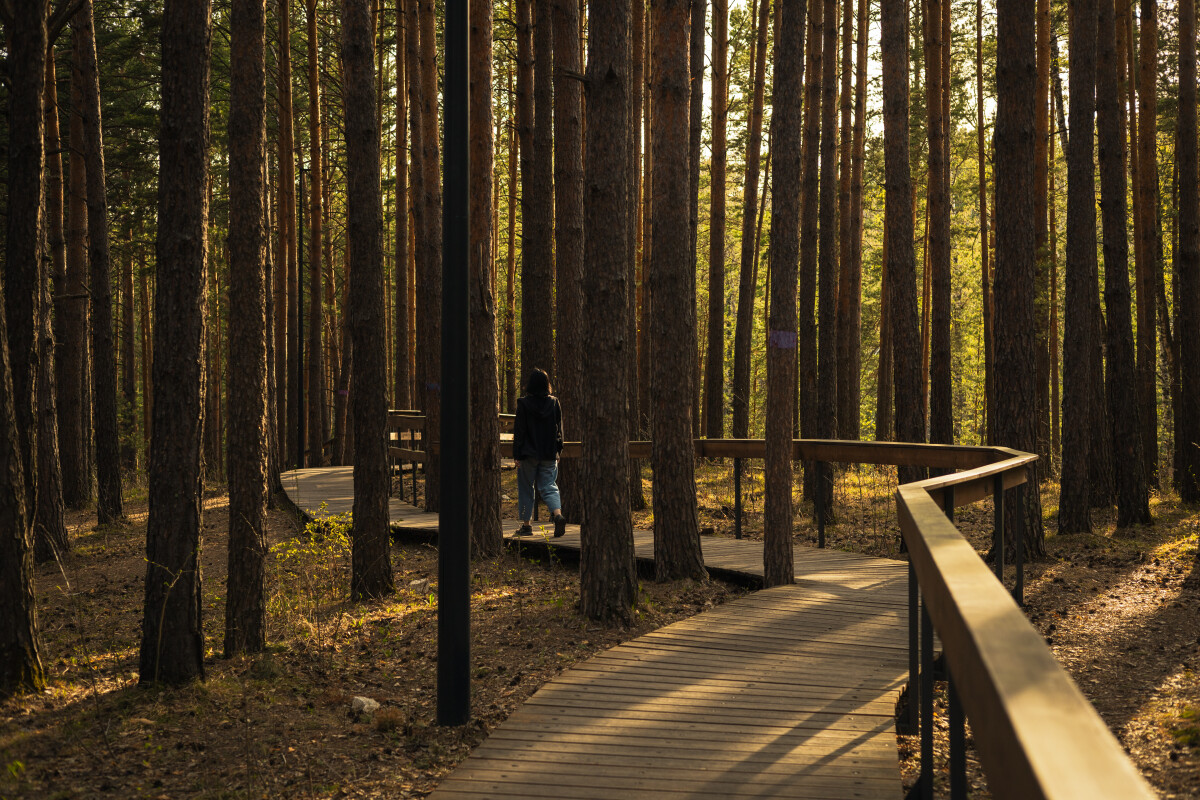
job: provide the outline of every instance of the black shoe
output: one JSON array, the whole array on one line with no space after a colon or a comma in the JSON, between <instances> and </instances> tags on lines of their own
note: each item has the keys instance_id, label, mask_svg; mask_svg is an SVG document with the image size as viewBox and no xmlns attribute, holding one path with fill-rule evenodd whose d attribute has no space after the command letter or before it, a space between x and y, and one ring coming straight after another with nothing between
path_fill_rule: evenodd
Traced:
<instances>
[{"instance_id":1,"label":"black shoe","mask_svg":"<svg viewBox=\"0 0 1200 800\"><path fill-rule=\"evenodd\" d=\"M564 516L560 513L553 516L554 530L553 534L554 538L561 537L565 534L566 521Z\"/></svg>"},{"instance_id":2,"label":"black shoe","mask_svg":"<svg viewBox=\"0 0 1200 800\"><path fill-rule=\"evenodd\" d=\"M533 531L531 525L527 523L520 526L515 533L516 536L533 536Z\"/></svg>"}]
</instances>

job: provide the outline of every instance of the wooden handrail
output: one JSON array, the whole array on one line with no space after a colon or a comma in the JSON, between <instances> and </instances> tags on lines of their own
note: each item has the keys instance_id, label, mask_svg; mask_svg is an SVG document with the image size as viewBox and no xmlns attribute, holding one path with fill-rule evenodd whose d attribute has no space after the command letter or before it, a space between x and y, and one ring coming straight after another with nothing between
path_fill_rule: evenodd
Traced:
<instances>
[{"instance_id":1,"label":"wooden handrail","mask_svg":"<svg viewBox=\"0 0 1200 800\"><path fill-rule=\"evenodd\" d=\"M941 508L950 489L955 507L987 495L999 475L1005 487L1022 484L1037 456L1004 448L989 448L1002 460L973 470L902 485L895 491L901 530L927 608L972 727L977 752L989 778L989 787L995 797L1059 800L1101 798L1151 798L1156 797L1111 732L1057 661L1041 636Z\"/></svg>"},{"instance_id":2,"label":"wooden handrail","mask_svg":"<svg viewBox=\"0 0 1200 800\"><path fill-rule=\"evenodd\" d=\"M923 467L958 470L949 474L899 486L896 493L899 522L915 576L973 730L976 749L989 777L989 787L994 797L1039 800L1143 799L1156 797L1097 713L1071 680L1011 596L943 511L947 503L957 508L994 495L998 482L1003 491L1027 483L1037 456L1007 448L884 442L794 439L794 460ZM696 457L764 459L765 439L699 439L694 441ZM395 420L419 429L423 416L410 412L389 412L389 425ZM650 457L651 442L630 441L630 458ZM424 461L424 451L391 447L390 451L406 461ZM582 457L581 442L566 442L561 457ZM512 442L501 442L501 455L512 458ZM426 445L436 453L436 441Z\"/></svg>"}]
</instances>

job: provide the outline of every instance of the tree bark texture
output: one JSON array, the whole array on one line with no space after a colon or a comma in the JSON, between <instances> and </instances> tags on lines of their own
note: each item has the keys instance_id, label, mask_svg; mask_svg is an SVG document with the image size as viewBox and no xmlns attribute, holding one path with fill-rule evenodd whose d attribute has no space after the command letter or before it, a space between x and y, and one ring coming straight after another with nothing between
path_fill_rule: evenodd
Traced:
<instances>
[{"instance_id":1,"label":"tree bark texture","mask_svg":"<svg viewBox=\"0 0 1200 800\"><path fill-rule=\"evenodd\" d=\"M513 70L509 70L507 85L510 101L510 113L508 123L508 186L507 215L508 225L506 267L506 288L504 338L505 363L504 368L505 409L510 413L515 413L518 392L517 369L515 289L516 281L516 249L517 169L519 158L518 142L516 134L517 124L517 101L513 88Z\"/></svg>"},{"instance_id":2,"label":"tree bark texture","mask_svg":"<svg viewBox=\"0 0 1200 800\"><path fill-rule=\"evenodd\" d=\"M278 258L274 283L276 422L276 433L279 461L284 464L293 463L287 458L295 438L287 434L295 430L292 388L294 384L296 354L289 333L295 329L296 223L295 176L291 57L291 0L278 0L277 100L279 177L280 187L277 197Z\"/></svg>"},{"instance_id":3,"label":"tree bark texture","mask_svg":"<svg viewBox=\"0 0 1200 800\"><path fill-rule=\"evenodd\" d=\"M1180 451L1179 491L1181 499L1188 504L1200 503L1200 197L1197 193L1197 128L1196 13L1194 0L1179 0L1179 136L1177 161L1179 172L1179 256L1177 263L1178 292L1176 302L1178 320L1175 335L1179 345L1180 393L1176 435Z\"/></svg>"},{"instance_id":4,"label":"tree bark texture","mask_svg":"<svg viewBox=\"0 0 1200 800\"><path fill-rule=\"evenodd\" d=\"M470 392L471 396L470 475L472 490L470 532L472 558L491 558L499 554L502 548L500 467L496 343L496 328L492 249L493 172L494 162L492 92L492 62L493 32L490 0L472 0L470 11L470 233Z\"/></svg>"},{"instance_id":5,"label":"tree bark texture","mask_svg":"<svg viewBox=\"0 0 1200 800\"><path fill-rule=\"evenodd\" d=\"M72 22L80 31L84 42L81 49L82 103L84 156L87 166L88 247L91 283L91 338L93 385L93 415L95 432L98 493L97 513L99 524L109 524L122 518L122 507L117 414L117 382L110 280L110 257L107 226L108 213L98 73L91 0L86 0Z\"/></svg>"},{"instance_id":6,"label":"tree bark texture","mask_svg":"<svg viewBox=\"0 0 1200 800\"><path fill-rule=\"evenodd\" d=\"M65 526L61 463L58 434L55 339L52 321L51 291L60 292L65 282L65 240L63 230L63 189L54 51L51 46L47 51L44 96L44 147L46 166L45 196L46 238L49 256L38 282L40 319L38 325L39 370L37 379L38 463L37 503L34 515L34 545L36 562L43 563L69 551L70 547Z\"/></svg>"},{"instance_id":7,"label":"tree bark texture","mask_svg":"<svg viewBox=\"0 0 1200 800\"><path fill-rule=\"evenodd\" d=\"M120 266L120 335L120 390L121 394L119 410L121 449L121 467L126 470L136 470L136 443L137 431L136 406L136 364L134 327L133 236L131 223L126 222L128 252L122 255Z\"/></svg>"},{"instance_id":8,"label":"tree bark texture","mask_svg":"<svg viewBox=\"0 0 1200 800\"><path fill-rule=\"evenodd\" d=\"M145 601L140 652L139 683L184 683L204 676L200 557L200 527L202 507L201 445L205 389L203 355L208 229L209 61L211 45L211 4L167 0L162 21L162 100L159 155L162 178L159 182L153 380L156 390L150 460Z\"/></svg>"},{"instance_id":9,"label":"tree bark texture","mask_svg":"<svg viewBox=\"0 0 1200 800\"><path fill-rule=\"evenodd\" d=\"M556 291L558 329L555 341L557 370L556 393L560 400L565 425L578 425L580 399L585 386L581 370L583 247L583 138L582 97L579 28L579 3L575 0L554 0L554 148ZM581 479L581 468L577 459L560 460L559 482L563 503L562 510L573 523L580 520L580 497L586 489ZM490 139L490 131L484 130L480 135Z\"/></svg>"},{"instance_id":10,"label":"tree bark texture","mask_svg":"<svg viewBox=\"0 0 1200 800\"><path fill-rule=\"evenodd\" d=\"M751 385L751 341L753 325L753 308L756 291L754 266L758 243L755 226L759 198L758 193L762 139L763 107L765 91L765 70L767 35L770 18L770 0L759 0L755 45L754 78L754 92L750 114L745 176L738 306L735 333L732 403L733 409L732 434L734 438L747 438L749 431L749 409Z\"/></svg>"},{"instance_id":11,"label":"tree bark texture","mask_svg":"<svg viewBox=\"0 0 1200 800\"><path fill-rule=\"evenodd\" d=\"M725 274L727 162L729 13L728 0L712 0L712 109L711 114L712 136L712 152L710 166L710 225L708 322L704 392L705 436L720 440L724 435Z\"/></svg>"},{"instance_id":12,"label":"tree bark texture","mask_svg":"<svg viewBox=\"0 0 1200 800\"><path fill-rule=\"evenodd\" d=\"M60 456L63 474L64 505L73 509L85 507L94 497L88 456L90 427L84 420L91 418L85 407L85 388L89 380L87 364L88 318L86 246L87 232L86 191L86 168L83 156L83 124L80 114L71 114L69 124L69 168L66 266L62 288L56 287L55 312L56 338L59 344L56 365L57 374ZM72 30L71 107L78 108L82 103L81 75L78 66L81 61L82 36Z\"/></svg>"},{"instance_id":13,"label":"tree bark texture","mask_svg":"<svg viewBox=\"0 0 1200 800\"><path fill-rule=\"evenodd\" d=\"M436 441L440 430L440 411L441 337L440 333L442 205L439 161L438 116L438 74L436 62L435 8L433 0L420 0L421 97L423 193L423 265L420 275L423 288L421 318L424 322L425 336L420 346L425 362L425 441ZM425 465L426 511L438 511L440 497L440 458L429 452ZM376 153L375 172L378 176L378 157ZM386 525L386 493L385 489L385 521Z\"/></svg>"},{"instance_id":14,"label":"tree bark texture","mask_svg":"<svg viewBox=\"0 0 1200 800\"><path fill-rule=\"evenodd\" d=\"M267 500L266 441L266 280L265 265L268 234L264 212L266 188L263 165L266 143L265 90L265 0L239 0L232 5L229 134L229 313L228 432L229 537L224 650L226 657L243 652L259 652L265 648L264 562L267 549L264 526Z\"/></svg>"},{"instance_id":15,"label":"tree bark texture","mask_svg":"<svg viewBox=\"0 0 1200 800\"><path fill-rule=\"evenodd\" d=\"M1034 174L1035 300L1037 395L1037 452L1044 470L1048 470L1051 459L1051 436L1049 319L1050 295L1049 267L1050 257L1047 247L1048 170L1047 147L1049 136L1050 29L1050 0L1037 0L1035 9L1036 23L1036 66L1034 134Z\"/></svg>"},{"instance_id":16,"label":"tree bark texture","mask_svg":"<svg viewBox=\"0 0 1200 800\"><path fill-rule=\"evenodd\" d=\"M1109 420L1114 448L1113 459L1117 491L1118 527L1150 522L1148 491L1141 448L1141 432L1137 407L1128 259L1126 189L1123 151L1125 134L1121 110L1123 100L1118 75L1118 60L1122 55L1116 48L1115 0L1101 0L1098 16L1097 97L1097 114L1105 274L1106 342L1108 355L1106 389L1111 414Z\"/></svg>"},{"instance_id":17,"label":"tree bark texture","mask_svg":"<svg viewBox=\"0 0 1200 800\"><path fill-rule=\"evenodd\" d=\"M325 359L323 354L322 333L324 328L323 309L323 232L322 191L325 183L322 166L321 86L319 78L317 0L306 0L307 18L309 140L310 199L309 261L308 356L307 373L308 413L307 432L308 466L320 466L324 463L323 452L326 429Z\"/></svg>"},{"instance_id":18,"label":"tree bark texture","mask_svg":"<svg viewBox=\"0 0 1200 800\"><path fill-rule=\"evenodd\" d=\"M346 128L348 239L350 251L349 330L354 352L350 399L354 444L354 491L351 596L357 600L381 597L393 591L388 508L389 483L386 433L387 407L387 343L385 331L381 198L380 191L380 133L376 102L374 55L375 41L369 0L341 0L342 34L343 93Z\"/></svg>"},{"instance_id":19,"label":"tree bark texture","mask_svg":"<svg viewBox=\"0 0 1200 800\"><path fill-rule=\"evenodd\" d=\"M821 133L820 152L818 260L818 350L816 432L819 438L835 438L837 434L837 383L836 312L838 288L837 194L838 190L837 159L837 14L837 0L823 0L822 30ZM823 470L824 480L820 486L814 484L815 496L829 514L832 505L833 489L833 470Z\"/></svg>"},{"instance_id":20,"label":"tree bark texture","mask_svg":"<svg viewBox=\"0 0 1200 800\"><path fill-rule=\"evenodd\" d=\"M991 279L990 250L985 139L983 66L982 0L977 0L976 7L976 118L978 193L980 229L982 320L984 347L984 400L985 416L983 441L990 443L994 435L995 398L993 312Z\"/></svg>"},{"instance_id":21,"label":"tree bark texture","mask_svg":"<svg viewBox=\"0 0 1200 800\"><path fill-rule=\"evenodd\" d=\"M792 442L794 435L791 413L796 396L797 356L797 310L795 289L799 255L800 196L790 188L799 185L801 173L801 106L803 86L806 0L783 0L781 22L775 43L775 80L772 146L775 153L772 238L770 257L771 288L767 340L767 380L764 542L764 583L769 586L795 582L792 541L794 524Z\"/></svg>"},{"instance_id":22,"label":"tree bark texture","mask_svg":"<svg viewBox=\"0 0 1200 800\"><path fill-rule=\"evenodd\" d=\"M652 37L653 176L652 180L653 212L651 263L648 271L650 312L651 402L655 572L657 581L706 577L700 543L696 502L692 424L693 366L695 347L695 271L691 247L689 170L690 80L689 57L690 17L688 0L653 0L651 21Z\"/></svg>"},{"instance_id":23,"label":"tree bark texture","mask_svg":"<svg viewBox=\"0 0 1200 800\"><path fill-rule=\"evenodd\" d=\"M629 347L625 317L629 284L626 264L628 137L611 135L629 126L630 28L628 0L592 0L590 4L587 67L584 221L585 243L584 305L585 332L584 367L596 387L585 396L583 408L583 445L588 454L586 507L581 532L581 613L592 619L630 621L637 589L631 520L629 514L628 439L612 433L628 431L627 407Z\"/></svg>"},{"instance_id":24,"label":"tree bark texture","mask_svg":"<svg viewBox=\"0 0 1200 800\"><path fill-rule=\"evenodd\" d=\"M646 320L639 320L645 280L645 269L650 257L650 233L648 221L651 208L649 178L652 162L649 90L645 83L648 70L646 47L646 0L631 0L631 66L629 76L628 126L625 132L629 140L626 156L628 160L626 221L627 229L626 243L628 282L626 327L631 345L628 349L628 436L630 440L641 440L650 434L643 420L648 408L642 401L642 382L649 379L641 373L642 361L647 361L642 338ZM642 478L642 463L640 459L631 459L628 464L630 509L636 511L644 510L647 506ZM642 172L642 143L643 99L645 110L645 181Z\"/></svg>"},{"instance_id":25,"label":"tree bark texture","mask_svg":"<svg viewBox=\"0 0 1200 800\"><path fill-rule=\"evenodd\" d=\"M47 35L46 28L47 8L45 0L34 0L6 28L15 51L10 53L10 59L23 59L21 64L10 63L18 72L22 84L13 83L9 101L8 202L6 253L4 268L4 296L14 406L26 512L31 516L37 500L37 442L36 393L38 373L39 281L41 276L44 227L44 95Z\"/></svg>"},{"instance_id":26,"label":"tree bark texture","mask_svg":"<svg viewBox=\"0 0 1200 800\"><path fill-rule=\"evenodd\" d=\"M690 76L689 133L689 193L690 258L693 276L699 267L698 234L699 230L699 193L703 128L703 105L705 62L705 25L708 5L707 0L690 0L691 30L696 33L690 36L689 48ZM691 402L693 406L693 439L701 436L701 352L699 348L699 298L693 293L693 318L696 328L693 338L695 346L691 357L693 376L693 394Z\"/></svg>"},{"instance_id":27,"label":"tree bark texture","mask_svg":"<svg viewBox=\"0 0 1200 800\"><path fill-rule=\"evenodd\" d=\"M942 82L943 55L947 52L942 37L942 4L950 0L924 0L926 28L924 42L927 100L926 104L929 148L928 165L928 262L931 275L930 418L930 440L935 443L952 444L954 440L951 331L951 256L950 201L948 189L948 165L945 155L947 121L943 114L943 95L948 89Z\"/></svg>"},{"instance_id":28,"label":"tree bark texture","mask_svg":"<svg viewBox=\"0 0 1200 800\"><path fill-rule=\"evenodd\" d=\"M863 177L865 157L866 92L870 7L870 0L858 0L857 40L854 111L851 164L851 188L850 267L849 283L839 288L839 298L846 292L849 305L849 315L846 320L845 339L849 341L846 367L848 379L847 392L852 401L847 404L850 417L846 420L846 438L856 440L861 437L861 352L863 209Z\"/></svg>"},{"instance_id":29,"label":"tree bark texture","mask_svg":"<svg viewBox=\"0 0 1200 800\"><path fill-rule=\"evenodd\" d=\"M804 75L804 107L799 241L798 290L798 406L800 436L807 438L817 438L817 337L816 314L818 242L819 158L821 92L821 68L823 0L815 0L807 9L807 59ZM811 497L813 469L811 464L805 464L804 497Z\"/></svg>"},{"instance_id":30,"label":"tree bark texture","mask_svg":"<svg viewBox=\"0 0 1200 800\"><path fill-rule=\"evenodd\" d=\"M852 59L854 8L853 0L842 1L838 160L839 164L838 208L839 266L836 317L837 343L837 437L844 439L857 439L857 412L858 396L856 390L851 396L852 349L858 346L857 339L851 340L852 273L856 269L852 260L851 229L851 197L853 132L852 111L854 98L852 91Z\"/></svg>"},{"instance_id":31,"label":"tree bark texture","mask_svg":"<svg viewBox=\"0 0 1200 800\"><path fill-rule=\"evenodd\" d=\"M533 27L533 74L532 78L533 116L529 150L521 149L529 155L522 163L523 189L522 294L522 339L521 380L526 379L533 368L542 368L552 377L552 383L557 381L554 358L554 295L555 281L554 238L553 121L552 95L553 55L552 0L531 0L535 16Z\"/></svg>"},{"instance_id":32,"label":"tree bark texture","mask_svg":"<svg viewBox=\"0 0 1200 800\"><path fill-rule=\"evenodd\" d=\"M1068 169L1066 265L1064 310L1063 383L1063 429L1061 487L1058 524L1060 533L1091 532L1089 470L1092 445L1091 426L1103 423L1092 407L1089 337L1093 334L1089 305L1089 281L1093 280L1096 236L1093 137L1097 8L1096 0L1081 0L1075 5L1072 17L1070 49L1070 84L1072 100L1070 110L1071 145L1067 152Z\"/></svg>"},{"instance_id":33,"label":"tree bark texture","mask_svg":"<svg viewBox=\"0 0 1200 800\"><path fill-rule=\"evenodd\" d=\"M1155 277L1162 269L1158 244L1159 221L1158 216L1157 113L1157 76L1158 42L1157 0L1141 0L1139 64L1138 121L1139 138L1138 142L1139 184L1135 189L1140 200L1138 211L1141 219L1136 247L1140 250L1140 268L1137 275L1137 371L1138 403L1142 428L1143 453L1148 481L1158 487L1158 446L1156 322L1157 315Z\"/></svg>"},{"instance_id":34,"label":"tree bark texture","mask_svg":"<svg viewBox=\"0 0 1200 800\"><path fill-rule=\"evenodd\" d=\"M406 123L408 115L406 55L408 16L405 5L414 0L397 0L395 27L396 65L395 83L396 105L396 130L395 153L396 172L395 257L394 267L395 295L393 340L394 344L393 402L396 409L408 409L412 407L410 394L411 374L409 358L409 303L408 266L409 256L408 127Z\"/></svg>"},{"instance_id":35,"label":"tree bark texture","mask_svg":"<svg viewBox=\"0 0 1200 800\"><path fill-rule=\"evenodd\" d=\"M1033 160L1035 152L1036 58L1035 22L1020 0L1004 0L998 7L997 117L996 122L996 193L1006 201L996 205L995 318L995 375L997 388L995 410L995 444L1034 453L1037 445L1037 333L1034 323L1035 240L1034 197L1036 192ZM1010 537L1016 530L1015 521L1023 515L1025 551L1035 558L1045 553L1037 481L1030 481L1023 489L1006 495ZM1024 515L1015 514L1019 495L1025 503Z\"/></svg>"},{"instance_id":36,"label":"tree bark texture","mask_svg":"<svg viewBox=\"0 0 1200 800\"><path fill-rule=\"evenodd\" d=\"M921 405L920 335L915 288L916 275L913 236L912 185L909 160L909 119L906 0L881 0L885 170L885 207L888 279L894 363L895 407L895 431L897 441L924 442L924 428ZM920 478L921 470L912 468L900 468L900 481L906 482Z\"/></svg>"},{"instance_id":37,"label":"tree bark texture","mask_svg":"<svg viewBox=\"0 0 1200 800\"><path fill-rule=\"evenodd\" d=\"M44 141L43 106L47 43L46 21L48 10L44 0L16 4L8 25L9 132L8 197L23 197L23 203L9 202L6 247L6 304L9 308L22 302L27 306L18 324L30 326L20 334L26 368L31 368L34 355L34 305L42 244ZM0 320L0 697L23 691L39 691L44 687L33 586L33 550L26 504L25 458L33 463L32 451L21 449L32 445L32 418L22 437L18 432L18 397L32 409L33 384L25 383L25 394L17 394L14 368L9 359L9 320Z\"/></svg>"}]
</instances>

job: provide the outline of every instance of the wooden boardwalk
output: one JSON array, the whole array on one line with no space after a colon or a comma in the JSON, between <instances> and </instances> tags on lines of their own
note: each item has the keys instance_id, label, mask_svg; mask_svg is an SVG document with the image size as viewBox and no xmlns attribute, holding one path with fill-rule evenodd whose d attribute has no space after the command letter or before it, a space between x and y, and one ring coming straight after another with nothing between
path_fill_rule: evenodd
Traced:
<instances>
[{"instance_id":1,"label":"wooden boardwalk","mask_svg":"<svg viewBox=\"0 0 1200 800\"><path fill-rule=\"evenodd\" d=\"M897 798L901 796L893 707L907 676L907 578L906 563L800 546L795 548L796 584L761 591L633 640L576 665L540 689L441 783L433 798L801 798ZM352 500L349 468L287 472L283 484L299 507L315 510L325 500L329 514L349 510ZM704 562L715 572L762 576L762 542L703 537ZM438 517L392 499L392 523L404 529L435 531ZM579 549L578 526L554 541L548 523L534 538L565 549ZM652 532L634 531L638 558L652 559ZM518 523L507 520L504 535L511 536Z\"/></svg>"}]
</instances>

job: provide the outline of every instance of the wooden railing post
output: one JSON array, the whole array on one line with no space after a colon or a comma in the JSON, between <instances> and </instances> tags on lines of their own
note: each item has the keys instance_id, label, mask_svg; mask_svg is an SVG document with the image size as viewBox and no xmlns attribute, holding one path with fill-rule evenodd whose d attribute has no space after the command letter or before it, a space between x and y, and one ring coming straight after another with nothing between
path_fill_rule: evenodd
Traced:
<instances>
[{"instance_id":1,"label":"wooden railing post","mask_svg":"<svg viewBox=\"0 0 1200 800\"><path fill-rule=\"evenodd\" d=\"M825 501L825 478L826 466L824 462L818 461L814 463L814 479L813 484L816 488L814 500L814 507L818 532L818 547L823 549L825 545L826 506Z\"/></svg>"},{"instance_id":2,"label":"wooden railing post","mask_svg":"<svg viewBox=\"0 0 1200 800\"><path fill-rule=\"evenodd\" d=\"M734 457L734 491L735 539L742 539L742 507L741 484L741 458Z\"/></svg>"}]
</instances>

